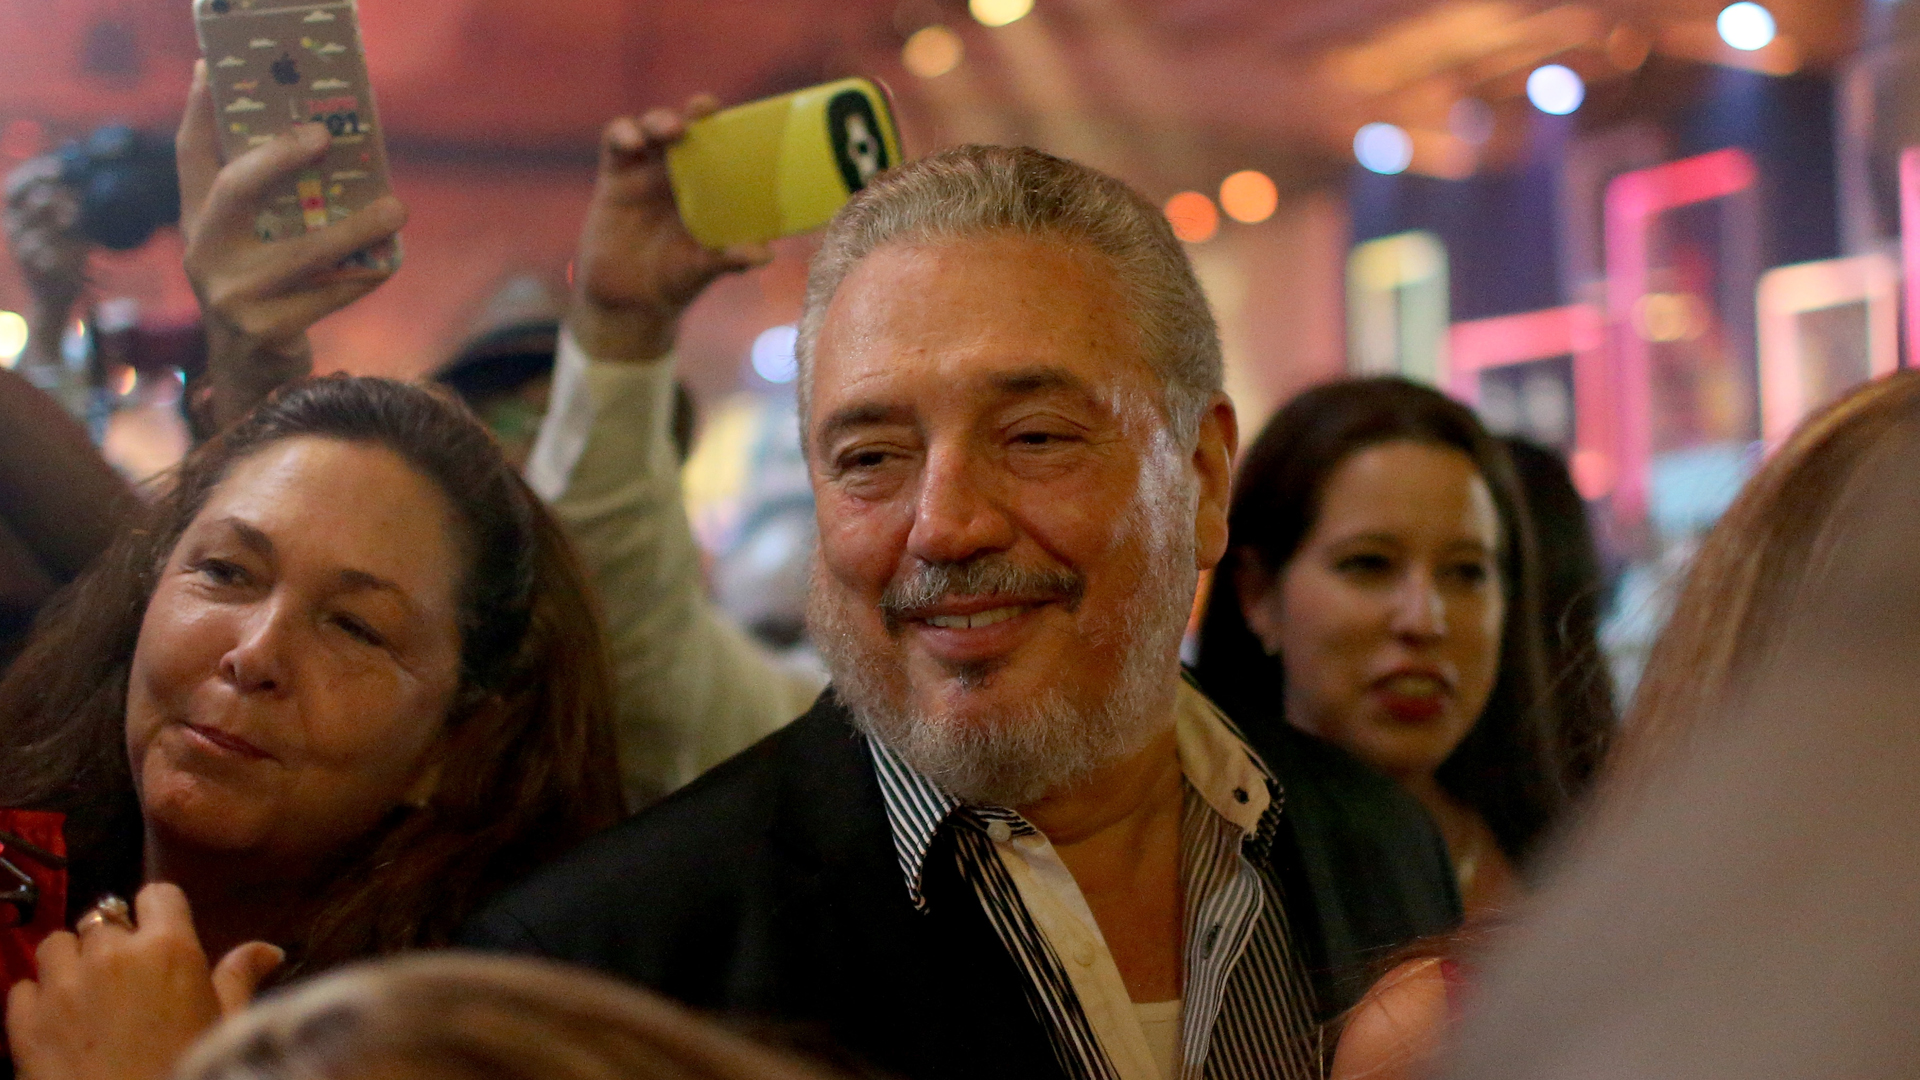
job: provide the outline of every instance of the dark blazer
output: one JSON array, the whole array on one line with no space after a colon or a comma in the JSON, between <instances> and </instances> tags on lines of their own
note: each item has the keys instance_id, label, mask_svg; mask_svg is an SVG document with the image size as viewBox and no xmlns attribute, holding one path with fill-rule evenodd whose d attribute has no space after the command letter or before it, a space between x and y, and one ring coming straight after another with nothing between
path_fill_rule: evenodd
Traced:
<instances>
[{"instance_id":1,"label":"dark blazer","mask_svg":"<svg viewBox=\"0 0 1920 1080\"><path fill-rule=\"evenodd\" d=\"M699 1008L757 1015L849 1050L874 1066L909 1078L1060 1077L1044 1029L1028 1008L1020 974L946 852L937 849L926 859L928 911L916 912L909 900L868 749L830 688L806 715L635 818L598 836L489 906L461 935L466 946L543 954L621 975ZM1422 810L1390 782L1334 748L1288 730L1259 748L1283 787L1285 823L1271 853L1325 1018L1348 1008L1395 947L1454 926L1460 909L1444 847Z\"/></svg>"}]
</instances>

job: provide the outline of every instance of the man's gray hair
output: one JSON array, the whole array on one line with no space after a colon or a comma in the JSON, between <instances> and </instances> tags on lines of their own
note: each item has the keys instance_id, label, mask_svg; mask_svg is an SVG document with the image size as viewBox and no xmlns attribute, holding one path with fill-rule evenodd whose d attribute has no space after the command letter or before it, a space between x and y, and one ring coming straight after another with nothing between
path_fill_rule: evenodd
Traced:
<instances>
[{"instance_id":1,"label":"man's gray hair","mask_svg":"<svg viewBox=\"0 0 1920 1080\"><path fill-rule=\"evenodd\" d=\"M1208 404L1222 388L1222 354L1216 323L1185 253L1160 210L1122 182L1096 170L1031 148L970 145L945 150L878 177L835 216L811 265L796 350L801 416L809 416L812 359L826 311L846 275L868 254L891 242L922 243L1000 232L1048 238L1081 245L1102 255L1126 291L1139 345L1163 383L1166 420L1179 446L1192 447Z\"/></svg>"}]
</instances>

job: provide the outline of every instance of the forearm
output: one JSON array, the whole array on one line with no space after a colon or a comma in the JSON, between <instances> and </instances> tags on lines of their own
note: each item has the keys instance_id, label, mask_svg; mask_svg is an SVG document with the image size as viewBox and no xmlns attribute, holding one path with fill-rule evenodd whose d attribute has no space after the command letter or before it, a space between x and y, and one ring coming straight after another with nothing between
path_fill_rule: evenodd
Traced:
<instances>
[{"instance_id":1,"label":"forearm","mask_svg":"<svg viewBox=\"0 0 1920 1080\"><path fill-rule=\"evenodd\" d=\"M9 528L57 579L75 576L104 551L136 503L128 485L103 459L82 427L53 400L15 372L0 370L0 430L9 433L7 453L0 455L0 513Z\"/></svg>"},{"instance_id":2,"label":"forearm","mask_svg":"<svg viewBox=\"0 0 1920 1080\"><path fill-rule=\"evenodd\" d=\"M673 380L671 361L632 365L592 362L568 339L556 375L553 400L529 469L529 478L569 529L604 605L618 694L621 754L631 791L663 794L799 714L819 687L816 679L785 666L720 613L706 593L699 551L683 508L678 459L669 434Z\"/></svg>"},{"instance_id":3,"label":"forearm","mask_svg":"<svg viewBox=\"0 0 1920 1080\"><path fill-rule=\"evenodd\" d=\"M215 318L207 319L208 362L206 377L208 390L204 419L213 432L224 430L248 414L280 386L307 376L312 372L312 349L304 333L290 342L269 342L255 339Z\"/></svg>"}]
</instances>

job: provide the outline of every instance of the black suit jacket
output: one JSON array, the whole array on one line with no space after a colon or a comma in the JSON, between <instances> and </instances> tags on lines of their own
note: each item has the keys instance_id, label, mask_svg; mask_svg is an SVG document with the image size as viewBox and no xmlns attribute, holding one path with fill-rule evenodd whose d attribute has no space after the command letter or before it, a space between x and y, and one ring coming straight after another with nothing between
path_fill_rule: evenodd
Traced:
<instances>
[{"instance_id":1,"label":"black suit jacket","mask_svg":"<svg viewBox=\"0 0 1920 1080\"><path fill-rule=\"evenodd\" d=\"M871 1064L909 1078L1060 1077L1043 1027L1029 1010L1020 974L947 854L937 850L926 861L929 910L916 912L907 893L868 749L830 689L806 715L639 816L593 839L492 904L461 935L466 946L536 953L601 969L657 989L695 1007L761 1016L848 1049ZM1460 909L1444 847L1422 810L1393 784L1331 747L1287 729L1259 748L1283 787L1285 823L1271 855L1325 1017L1349 1007L1393 948L1454 925Z\"/></svg>"}]
</instances>

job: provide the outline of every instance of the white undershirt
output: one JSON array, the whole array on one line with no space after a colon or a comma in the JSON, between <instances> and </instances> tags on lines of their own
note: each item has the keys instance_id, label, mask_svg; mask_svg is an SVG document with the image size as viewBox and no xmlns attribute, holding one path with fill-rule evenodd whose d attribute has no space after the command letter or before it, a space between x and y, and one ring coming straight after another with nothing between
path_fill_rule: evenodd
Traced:
<instances>
[{"instance_id":1,"label":"white undershirt","mask_svg":"<svg viewBox=\"0 0 1920 1080\"><path fill-rule=\"evenodd\" d=\"M1178 1080L1181 1072L1182 999L1175 999L1170 1001L1151 1003L1135 1003L1134 1008L1154 1061L1158 1066L1163 1080Z\"/></svg>"}]
</instances>

